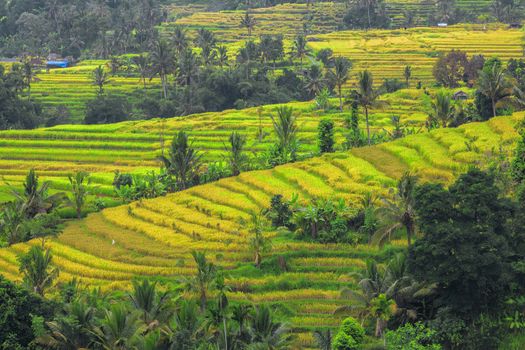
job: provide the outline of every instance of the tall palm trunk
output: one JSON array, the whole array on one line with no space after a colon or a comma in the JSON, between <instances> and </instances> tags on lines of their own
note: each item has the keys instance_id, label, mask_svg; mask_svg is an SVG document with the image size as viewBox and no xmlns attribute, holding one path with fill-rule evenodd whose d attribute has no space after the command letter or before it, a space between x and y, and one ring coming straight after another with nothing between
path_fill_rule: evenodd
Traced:
<instances>
[{"instance_id":1,"label":"tall palm trunk","mask_svg":"<svg viewBox=\"0 0 525 350\"><path fill-rule=\"evenodd\" d=\"M338 85L339 102L339 108L341 112L343 112L343 108L342 93L342 86L340 85Z\"/></svg>"},{"instance_id":2,"label":"tall palm trunk","mask_svg":"<svg viewBox=\"0 0 525 350\"><path fill-rule=\"evenodd\" d=\"M369 117L368 106L365 106L365 114L367 130L368 144L369 147L371 144L370 126L369 125Z\"/></svg>"},{"instance_id":3,"label":"tall palm trunk","mask_svg":"<svg viewBox=\"0 0 525 350\"><path fill-rule=\"evenodd\" d=\"M493 117L496 117L496 106L495 97L493 96L491 97L492 107L493 113Z\"/></svg>"},{"instance_id":4,"label":"tall palm trunk","mask_svg":"<svg viewBox=\"0 0 525 350\"><path fill-rule=\"evenodd\" d=\"M376 319L375 336L378 338L383 336L384 330L386 327L386 321L380 318L378 318Z\"/></svg>"}]
</instances>

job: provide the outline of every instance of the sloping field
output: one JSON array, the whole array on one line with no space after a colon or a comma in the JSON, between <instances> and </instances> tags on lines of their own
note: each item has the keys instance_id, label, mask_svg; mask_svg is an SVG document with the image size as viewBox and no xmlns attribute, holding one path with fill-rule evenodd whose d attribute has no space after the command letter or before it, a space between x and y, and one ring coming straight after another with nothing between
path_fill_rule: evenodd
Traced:
<instances>
[{"instance_id":1,"label":"sloping field","mask_svg":"<svg viewBox=\"0 0 525 350\"><path fill-rule=\"evenodd\" d=\"M97 185L97 192L112 194L113 171L117 170L128 172L158 169L159 164L156 160L161 153L161 134L163 129L167 146L170 142L173 135L180 130L186 130L193 141L195 147L206 152L206 161L223 161L224 149L230 133L235 130L247 136L247 151L251 153L267 150L274 141L270 115L275 113L276 106L265 106L263 110L261 124L267 135L260 143L256 135L259 125L258 109L234 110L161 120L137 121L106 125L62 125L46 129L0 131L0 176L12 184L18 184L29 169L33 168L44 178L52 181L52 188L59 190L67 187L65 175L77 170L84 170L93 174L93 184ZM372 112L371 119L372 128L376 131L391 127L390 118L394 115L399 115L404 124L416 126L423 125L426 118L425 101L428 97L420 90L403 90L382 97L389 105ZM299 128L300 150L303 154L317 151L317 128L320 118L332 118L337 126L337 140L342 143L343 114L335 112L326 113L313 110L313 102L290 103L296 112Z\"/></svg>"},{"instance_id":2,"label":"sloping field","mask_svg":"<svg viewBox=\"0 0 525 350\"><path fill-rule=\"evenodd\" d=\"M522 42L523 32L519 30L499 29L481 30L481 26L473 25L459 25L446 28L431 27L394 30L344 31L310 37L309 46L316 50L327 48L333 49L335 55L342 55L352 60L354 64L353 71L355 72L367 69L371 71L379 82L386 78L398 78L403 81L403 70L406 65L412 66L412 78L413 84L419 80L426 84L431 84L434 80L432 73L433 67L440 53L450 51L454 49L467 52L469 56L481 53L485 58L498 57L505 61L511 58L521 58L523 53Z\"/></svg>"},{"instance_id":3,"label":"sloping field","mask_svg":"<svg viewBox=\"0 0 525 350\"><path fill-rule=\"evenodd\" d=\"M145 200L93 214L83 220L71 222L60 237L50 243L62 282L79 276L86 285L107 288L127 288L132 277L143 276L164 280L194 273L193 264L190 255L191 249L206 251L210 259L229 270L228 284L232 287L231 299L286 305L289 321L299 335L298 339L306 348L313 343L308 331L319 326L336 327L340 320L332 315L337 306L345 302L339 298L339 290L344 287L356 288L356 282L348 274L364 267L364 259L378 256L378 248L366 246L324 245L299 241L285 235L274 233L272 257L283 256L290 270L280 273L264 273L254 270L247 247L247 223L251 215L268 206L272 195L281 194L288 198L294 193L304 200L319 197L343 198L357 207L357 200L368 192L385 193L406 170L416 171L423 180L450 182L456 175L500 146L511 146L517 137L514 126L523 113L512 117L498 117L486 123L468 124L456 129L441 129L373 147L356 149L351 152L332 154L302 162L281 166L271 170L251 172L152 200ZM7 278L19 280L16 256L38 242L29 242L0 250L0 270ZM393 242L400 246L404 242Z\"/></svg>"},{"instance_id":4,"label":"sloping field","mask_svg":"<svg viewBox=\"0 0 525 350\"><path fill-rule=\"evenodd\" d=\"M98 88L93 85L92 72L101 64L108 73L109 69L105 66L108 61L100 60L94 61L81 61L78 66L62 69L53 69L48 72L43 71L37 74L35 81L31 85L31 97L47 106L56 106L61 105L68 108L74 121L80 121L84 118L85 106L86 102L96 97ZM138 77L132 77L112 76L109 83L104 87L105 91L118 96L129 98L132 92L143 88L142 83ZM150 84L159 82L156 77Z\"/></svg>"}]
</instances>

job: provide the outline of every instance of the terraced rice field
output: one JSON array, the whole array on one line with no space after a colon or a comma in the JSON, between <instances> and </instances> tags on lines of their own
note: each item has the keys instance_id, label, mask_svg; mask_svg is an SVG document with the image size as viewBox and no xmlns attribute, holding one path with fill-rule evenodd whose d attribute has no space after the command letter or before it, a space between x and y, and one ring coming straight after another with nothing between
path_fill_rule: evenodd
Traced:
<instances>
[{"instance_id":1,"label":"terraced rice field","mask_svg":"<svg viewBox=\"0 0 525 350\"><path fill-rule=\"evenodd\" d=\"M368 68L374 74L378 83L387 78L398 78L403 80L403 70L406 65L412 65L412 78L413 84L419 80L428 85L434 82L432 71L434 65L440 53L450 51L454 49L467 52L470 56L476 54L483 54L486 58L498 57L505 61L511 58L521 58L523 54L523 32L519 30L512 30L494 27L484 32L479 25L459 25L445 28L415 28L404 30L343 31L320 35L310 37L309 46L315 50L329 48L333 50L335 55L342 55L352 60L354 65L353 69L354 73Z\"/></svg>"},{"instance_id":2,"label":"terraced rice field","mask_svg":"<svg viewBox=\"0 0 525 350\"><path fill-rule=\"evenodd\" d=\"M269 135L259 142L256 135L259 125L259 120L257 108L210 113L161 120L137 121L106 125L62 125L50 128L25 131L18 130L0 131L0 177L14 185L20 183L29 169L33 168L44 178L52 181L52 189L61 190L67 187L66 174L76 170L83 170L92 173L93 184L97 186L96 192L111 195L114 169L124 172L143 172L147 170L158 169L159 163L155 160L161 153L161 130L164 130L166 145L170 143L173 135L180 130L186 130L193 141L195 147L206 152L206 161L223 161L224 145L232 131L236 130L247 136L248 142L247 149L250 153L264 151L275 141L273 136L270 115L275 113L275 106L265 106L262 115L262 128ZM399 115L404 125L421 126L426 118L425 106L427 97L421 90L404 90L382 97L390 105L373 111L371 117L372 128L376 131L391 127L390 121L391 115ZM343 139L343 116L339 113L323 113L313 110L313 102L289 103L295 110L300 131L300 149L303 154L316 152L317 148L316 140L318 123L321 118L332 118L337 125L337 139L340 144ZM7 200L7 188L0 186L0 200Z\"/></svg>"},{"instance_id":3,"label":"terraced rice field","mask_svg":"<svg viewBox=\"0 0 525 350\"><path fill-rule=\"evenodd\" d=\"M178 276L192 274L195 269L189 253L194 249L206 251L211 260L229 270L228 284L232 287L231 298L235 300L247 300L287 306L287 317L298 336L298 341L304 349L312 345L311 330L320 326L336 327L340 320L331 313L345 301L340 299L339 290L343 287L356 288L356 282L348 273L361 270L367 257L378 257L379 249L371 246L323 245L298 241L274 232L268 233L274 237L271 258L284 257L289 267L287 273L257 273L250 265L251 257L247 248L247 225L250 215L267 207L272 195L282 194L287 198L296 193L304 200L319 197L343 198L356 207L360 198L368 192L385 193L406 170L416 171L423 181L430 180L448 183L460 172L500 146L512 146L517 136L513 126L525 116L521 113L510 117L498 117L486 123L468 124L456 129L441 129L376 146L356 149L350 152L332 154L302 162L281 166L271 170L251 172L152 200L145 200L91 214L84 220L71 222L60 237L49 243L55 254L55 263L61 269L60 280L65 281L78 276L89 286L100 286L106 289L128 288L130 277L145 276L160 280L172 280ZM0 268L3 274L14 281L19 279L16 256L38 242L29 242L0 250ZM404 243L396 240L392 245L401 247ZM475 147L467 147L467 142Z\"/></svg>"},{"instance_id":4,"label":"terraced rice field","mask_svg":"<svg viewBox=\"0 0 525 350\"><path fill-rule=\"evenodd\" d=\"M31 97L47 106L55 106L62 105L68 108L74 121L80 121L84 118L85 106L86 102L94 98L97 93L97 87L92 84L92 72L100 65L105 66L107 61L101 60L82 61L76 66L63 69L53 69L48 72L44 71L40 72L31 86ZM105 90L114 95L125 97L129 97L132 92L144 88L138 77L125 77L115 76L110 78L110 82L105 86ZM152 83L157 83L157 79L154 79ZM110 71L107 67L105 71Z\"/></svg>"}]
</instances>

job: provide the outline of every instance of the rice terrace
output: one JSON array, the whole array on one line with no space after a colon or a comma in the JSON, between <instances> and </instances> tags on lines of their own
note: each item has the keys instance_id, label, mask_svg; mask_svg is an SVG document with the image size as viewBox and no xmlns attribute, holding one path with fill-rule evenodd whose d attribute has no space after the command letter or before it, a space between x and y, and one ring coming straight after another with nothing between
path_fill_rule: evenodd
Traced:
<instances>
[{"instance_id":1,"label":"rice terrace","mask_svg":"<svg viewBox=\"0 0 525 350\"><path fill-rule=\"evenodd\" d=\"M0 350L102 349L113 350L269 349L373 350L525 350L525 2L518 0L303 0L191 0L50 1L13 0L0 3Z\"/></svg>"}]
</instances>

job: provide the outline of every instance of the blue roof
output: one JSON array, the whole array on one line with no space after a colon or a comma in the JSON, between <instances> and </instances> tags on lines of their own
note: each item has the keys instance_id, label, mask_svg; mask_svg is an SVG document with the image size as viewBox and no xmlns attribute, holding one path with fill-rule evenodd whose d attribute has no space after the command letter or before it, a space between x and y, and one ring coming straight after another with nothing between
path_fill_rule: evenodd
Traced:
<instances>
[{"instance_id":1,"label":"blue roof","mask_svg":"<svg viewBox=\"0 0 525 350\"><path fill-rule=\"evenodd\" d=\"M69 66L69 62L65 60L63 61L47 61L47 65L49 66L53 66L63 68L67 68Z\"/></svg>"}]
</instances>

